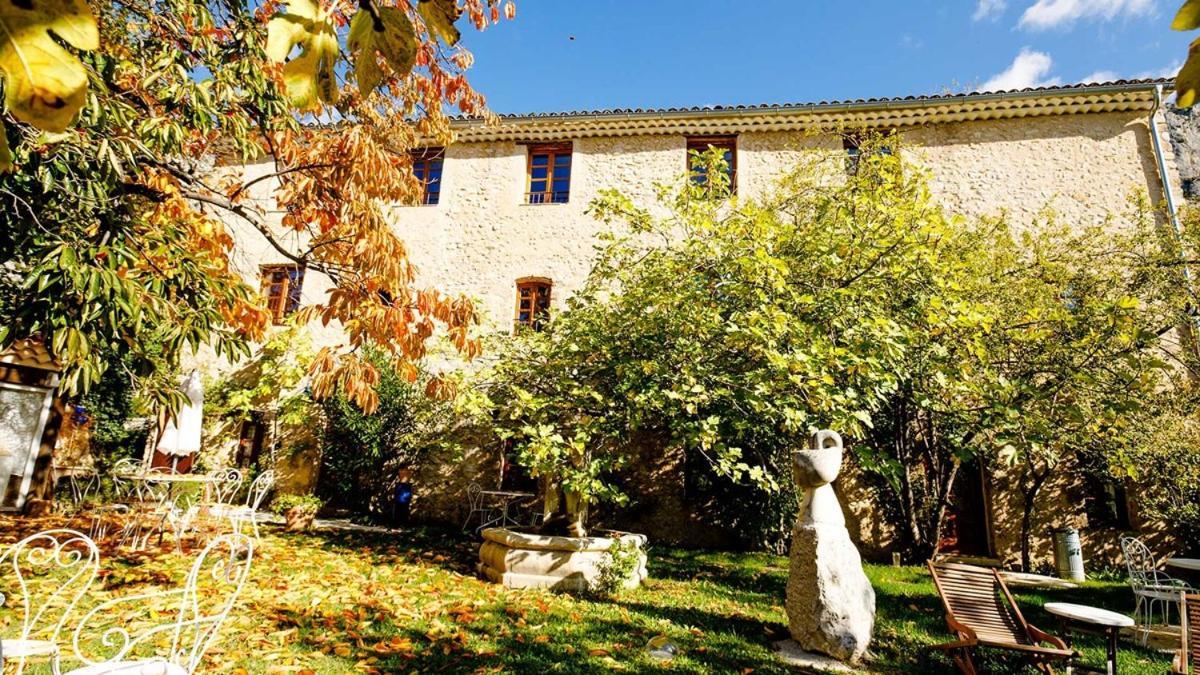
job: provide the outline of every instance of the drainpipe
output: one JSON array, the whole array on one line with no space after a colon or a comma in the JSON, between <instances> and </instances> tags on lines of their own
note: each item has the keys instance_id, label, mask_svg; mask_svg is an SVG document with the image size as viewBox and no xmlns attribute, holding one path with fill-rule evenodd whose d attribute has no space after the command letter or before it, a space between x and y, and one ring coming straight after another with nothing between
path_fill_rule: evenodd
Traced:
<instances>
[{"instance_id":1,"label":"drainpipe","mask_svg":"<svg viewBox=\"0 0 1200 675\"><path fill-rule=\"evenodd\" d=\"M1160 135L1158 131L1158 118L1163 106L1164 93L1163 86L1160 84L1155 86L1154 93L1154 102L1149 121L1152 145L1155 156L1167 207L1169 220L1177 236L1182 244L1182 227L1178 217L1173 188L1169 179L1168 167L1163 149ZM1185 265L1184 270L1190 282L1191 272L1189 267Z\"/></svg>"},{"instance_id":2,"label":"drainpipe","mask_svg":"<svg viewBox=\"0 0 1200 675\"><path fill-rule=\"evenodd\" d=\"M1183 274L1189 293L1194 293L1193 276L1191 268L1187 261L1187 253L1184 249L1182 224L1179 219L1173 188L1170 181L1167 163L1163 149L1158 127L1159 113L1163 110L1164 90L1162 84L1157 84L1154 90L1154 103L1149 120L1149 127L1152 145L1162 186L1169 221L1174 231L1181 261ZM1195 355L1200 356L1200 349L1197 344L1197 335L1200 335L1200 315L1194 315L1192 325L1181 326L1190 351Z\"/></svg>"}]
</instances>

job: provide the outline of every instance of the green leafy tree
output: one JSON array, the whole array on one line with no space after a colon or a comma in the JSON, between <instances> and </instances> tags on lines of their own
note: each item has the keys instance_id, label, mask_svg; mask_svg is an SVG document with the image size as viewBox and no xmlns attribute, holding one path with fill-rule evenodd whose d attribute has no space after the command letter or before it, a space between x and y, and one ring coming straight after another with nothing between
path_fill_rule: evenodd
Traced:
<instances>
[{"instance_id":1,"label":"green leafy tree","mask_svg":"<svg viewBox=\"0 0 1200 675\"><path fill-rule=\"evenodd\" d=\"M582 530L583 509L591 500L617 497L609 476L629 459L633 438L684 451L722 478L773 494L790 479L789 451L805 446L812 430L829 426L859 435L896 386L906 328L892 311L900 288L921 284L934 269L936 245L949 225L932 206L924 186L906 178L895 161L863 162L873 166L837 183L827 179L844 171L840 160L813 160L785 178L776 192L761 201L713 199L727 191L712 183L726 180L719 153L711 153L705 183L687 181L682 189L660 188L660 198L670 215L660 219L616 193L606 193L591 206L594 215L609 224L620 223L628 235L609 238L586 284L544 333L521 336L499 367L493 394L502 431L515 439L522 463L564 490L576 533Z\"/></svg>"},{"instance_id":2,"label":"green leafy tree","mask_svg":"<svg viewBox=\"0 0 1200 675\"><path fill-rule=\"evenodd\" d=\"M930 195L926 175L904 160L895 139L871 139L850 173L840 158L817 155L803 162L768 195L758 200L715 199L727 192L706 182L660 189L661 218L610 192L592 204L593 214L626 234L608 237L587 283L543 332L520 335L495 370L492 393L502 434L514 440L521 462L562 492L577 533L592 500L621 499L612 478L644 443L679 451L710 470L701 483L756 496L735 504L767 505L764 525L743 528L760 545L774 545L786 536L790 456L816 428L836 427L852 438L860 466L877 479L884 510L909 558L925 558L936 548L959 469L965 459L1008 463L1026 494L1025 539L1038 494L1063 457L1128 434L1140 400L1162 381L1159 339L1180 322L1180 301L1173 293L1175 279L1145 208L1134 205L1135 222L1123 231L1114 224L1077 230L1049 218L1018 231L1001 219L967 220L948 216ZM707 175L722 180L719 154L712 154Z\"/></svg>"},{"instance_id":3,"label":"green leafy tree","mask_svg":"<svg viewBox=\"0 0 1200 675\"><path fill-rule=\"evenodd\" d=\"M439 452L452 452L456 447L451 430L455 420L452 403L440 397L428 397L424 391L431 377L426 373L417 373L413 376L390 367L386 356L375 350L369 350L365 357L378 371L379 407L372 413L366 413L348 397L341 393L320 402L325 421L318 495L330 504L360 513L386 514L391 502L391 495L400 469L412 468L424 458Z\"/></svg>"}]
</instances>

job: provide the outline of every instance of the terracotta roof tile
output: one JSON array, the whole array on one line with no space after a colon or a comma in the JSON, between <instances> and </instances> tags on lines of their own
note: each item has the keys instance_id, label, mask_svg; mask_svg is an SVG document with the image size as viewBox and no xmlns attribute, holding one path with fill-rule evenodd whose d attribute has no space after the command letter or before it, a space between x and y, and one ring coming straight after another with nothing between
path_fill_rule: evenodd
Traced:
<instances>
[{"instance_id":1,"label":"terracotta roof tile","mask_svg":"<svg viewBox=\"0 0 1200 675\"><path fill-rule=\"evenodd\" d=\"M1173 87L1174 81L1169 79L1128 79L1098 83L1085 83L993 91L977 91L948 94L932 94L836 100L823 100L816 102L741 104L682 107L647 108L622 108L497 114L501 120L636 115L645 115L712 112L754 111L856 105L884 104L902 102L950 102L974 97L1043 92L1047 94L1078 92L1109 87L1162 85L1168 88ZM476 119L464 116L455 116L453 120L464 121Z\"/></svg>"},{"instance_id":2,"label":"terracotta roof tile","mask_svg":"<svg viewBox=\"0 0 1200 675\"><path fill-rule=\"evenodd\" d=\"M44 345L40 341L28 338L15 341L10 347L0 352L0 363L5 363L59 372L60 368Z\"/></svg>"}]
</instances>

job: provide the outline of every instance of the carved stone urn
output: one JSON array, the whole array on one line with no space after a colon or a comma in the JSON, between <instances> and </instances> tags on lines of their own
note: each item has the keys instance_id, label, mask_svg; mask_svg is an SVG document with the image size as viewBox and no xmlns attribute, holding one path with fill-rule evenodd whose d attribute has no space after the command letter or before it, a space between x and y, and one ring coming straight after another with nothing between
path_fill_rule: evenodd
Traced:
<instances>
[{"instance_id":1,"label":"carved stone urn","mask_svg":"<svg viewBox=\"0 0 1200 675\"><path fill-rule=\"evenodd\" d=\"M793 530L786 604L790 634L801 649L828 655L842 661L856 664L866 652L872 635L875 612L874 591L863 569L860 554L850 538L836 494L831 484L839 474L844 453L842 439L835 431L820 431L812 437L812 448L793 451L793 476L798 488L803 491L798 518Z\"/></svg>"}]
</instances>

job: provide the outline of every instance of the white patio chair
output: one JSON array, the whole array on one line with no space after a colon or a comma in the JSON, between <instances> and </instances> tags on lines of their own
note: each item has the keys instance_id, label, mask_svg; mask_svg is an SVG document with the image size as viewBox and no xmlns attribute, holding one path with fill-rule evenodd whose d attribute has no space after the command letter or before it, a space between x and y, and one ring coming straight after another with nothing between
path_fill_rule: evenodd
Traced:
<instances>
[{"instance_id":1,"label":"white patio chair","mask_svg":"<svg viewBox=\"0 0 1200 675\"><path fill-rule=\"evenodd\" d=\"M205 485L205 503L212 505L233 505L243 481L243 473L237 468L224 468L209 472L214 481Z\"/></svg>"},{"instance_id":2,"label":"white patio chair","mask_svg":"<svg viewBox=\"0 0 1200 675\"><path fill-rule=\"evenodd\" d=\"M234 532L240 533L243 524L249 521L255 540L260 540L258 525L258 514L266 497L274 488L276 479L274 470L267 470L260 474L251 484L244 505L230 508L226 514L230 520Z\"/></svg>"},{"instance_id":3,"label":"white patio chair","mask_svg":"<svg viewBox=\"0 0 1200 675\"><path fill-rule=\"evenodd\" d=\"M75 607L94 581L99 568L99 551L94 542L82 533L67 529L56 529L41 532L25 538L0 555L0 606L8 603L10 598L21 600L16 613L20 620L20 634L16 637L0 635L0 648L5 658L17 665L16 673L22 673L28 660L49 660L53 671L58 672L58 637Z\"/></svg>"},{"instance_id":4,"label":"white patio chair","mask_svg":"<svg viewBox=\"0 0 1200 675\"><path fill-rule=\"evenodd\" d=\"M132 510L131 504L136 500L137 483L129 478L141 471L140 463L130 458L123 458L114 463L109 474L113 489L112 500L108 503L96 505L92 510L92 521L88 535L97 541L106 537L111 523L117 516L128 515ZM95 495L100 496L102 485L98 474L95 486Z\"/></svg>"},{"instance_id":5,"label":"white patio chair","mask_svg":"<svg viewBox=\"0 0 1200 675\"><path fill-rule=\"evenodd\" d=\"M56 467L52 469L56 476L54 485L55 499L55 509L57 513L73 514L78 512L97 496L100 486L99 475L93 470L84 470L73 467Z\"/></svg>"},{"instance_id":6,"label":"white patio chair","mask_svg":"<svg viewBox=\"0 0 1200 675\"><path fill-rule=\"evenodd\" d=\"M72 644L76 658L84 664L66 675L189 675L196 671L205 653L213 644L248 578L253 556L253 541L246 535L232 533L215 538L196 559L182 588L118 597L100 604L85 615L74 632ZM154 625L136 634L120 626L104 628L103 622L117 616L125 617L142 609L152 618L165 600L172 608L173 619L164 624ZM104 659L92 659L95 650L108 654Z\"/></svg>"},{"instance_id":7,"label":"white patio chair","mask_svg":"<svg viewBox=\"0 0 1200 675\"><path fill-rule=\"evenodd\" d=\"M1175 578L1159 570L1157 562L1148 547L1137 537L1122 537L1120 541L1128 572L1131 589L1135 597L1134 621L1137 626L1141 627L1143 645L1147 644L1151 629L1151 623L1156 605L1160 607L1165 625L1170 626L1170 609L1179 602L1181 593L1195 593L1194 589L1185 582Z\"/></svg>"},{"instance_id":8,"label":"white patio chair","mask_svg":"<svg viewBox=\"0 0 1200 675\"><path fill-rule=\"evenodd\" d=\"M172 485L165 481L157 482L144 477L152 478L155 474L170 474L169 470L161 467L151 469L143 474L144 478L127 481L133 484L129 496L125 503L129 508L130 517L127 521L117 546L128 546L135 550L142 548L148 541L150 536L165 529L167 517L173 507L171 503Z\"/></svg>"},{"instance_id":9,"label":"white patio chair","mask_svg":"<svg viewBox=\"0 0 1200 675\"><path fill-rule=\"evenodd\" d=\"M476 483L472 483L468 486L467 493L469 511L462 527L463 531L469 530L470 522L478 516L479 524L475 529L480 531L489 523L495 521L498 516L498 510L492 505L487 503L482 487Z\"/></svg>"}]
</instances>

